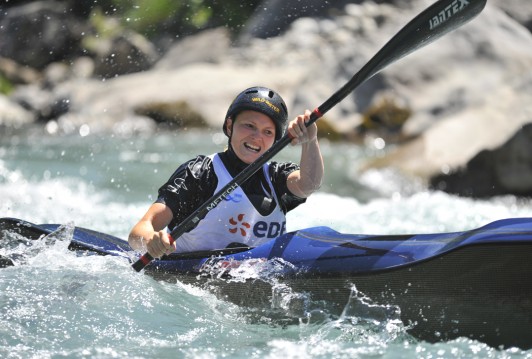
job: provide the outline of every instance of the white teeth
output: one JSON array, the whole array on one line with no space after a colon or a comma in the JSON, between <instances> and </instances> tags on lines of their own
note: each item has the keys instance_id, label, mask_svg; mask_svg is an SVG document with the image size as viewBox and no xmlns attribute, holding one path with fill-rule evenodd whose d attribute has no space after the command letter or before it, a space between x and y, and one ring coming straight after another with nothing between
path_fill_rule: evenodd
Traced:
<instances>
[{"instance_id":1,"label":"white teeth","mask_svg":"<svg viewBox=\"0 0 532 359\"><path fill-rule=\"evenodd\" d=\"M260 147L256 147L251 145L247 143L243 144L245 145L245 147L253 151L258 152L260 151Z\"/></svg>"}]
</instances>

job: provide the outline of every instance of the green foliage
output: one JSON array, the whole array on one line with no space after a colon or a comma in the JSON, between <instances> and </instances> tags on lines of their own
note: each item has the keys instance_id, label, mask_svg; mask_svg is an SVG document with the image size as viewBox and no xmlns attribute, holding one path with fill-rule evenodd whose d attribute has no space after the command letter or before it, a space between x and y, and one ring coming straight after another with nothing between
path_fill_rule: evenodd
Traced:
<instances>
[{"instance_id":1,"label":"green foliage","mask_svg":"<svg viewBox=\"0 0 532 359\"><path fill-rule=\"evenodd\" d=\"M235 32L243 25L260 2L260 0L251 0L244 2L235 0L130 0L113 0L113 11L107 11L106 16L119 16L123 25L150 37L162 32L169 32L178 36L193 33L203 29L221 26L225 26Z\"/></svg>"},{"instance_id":2,"label":"green foliage","mask_svg":"<svg viewBox=\"0 0 532 359\"><path fill-rule=\"evenodd\" d=\"M0 73L0 94L4 94L6 95L10 93L13 89L13 84L6 78Z\"/></svg>"},{"instance_id":3,"label":"green foliage","mask_svg":"<svg viewBox=\"0 0 532 359\"><path fill-rule=\"evenodd\" d=\"M181 9L183 5L182 1L162 0L137 0L133 2L126 0L114 0L121 14L123 23L127 26L142 32L152 27L152 25L167 21L173 18Z\"/></svg>"},{"instance_id":4,"label":"green foliage","mask_svg":"<svg viewBox=\"0 0 532 359\"><path fill-rule=\"evenodd\" d=\"M116 35L121 34L123 27L117 19L108 16L99 8L97 7L92 10L90 18L90 22L94 27L99 37L107 38L111 38Z\"/></svg>"}]
</instances>

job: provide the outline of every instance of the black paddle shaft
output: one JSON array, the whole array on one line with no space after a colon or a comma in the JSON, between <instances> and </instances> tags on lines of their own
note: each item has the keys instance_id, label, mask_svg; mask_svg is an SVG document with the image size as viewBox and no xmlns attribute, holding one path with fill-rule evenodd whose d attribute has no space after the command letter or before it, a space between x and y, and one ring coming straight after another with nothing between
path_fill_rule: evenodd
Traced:
<instances>
[{"instance_id":1,"label":"black paddle shaft","mask_svg":"<svg viewBox=\"0 0 532 359\"><path fill-rule=\"evenodd\" d=\"M316 121L360 85L369 79L388 65L402 58L412 52L434 41L440 37L466 23L480 13L486 5L486 0L439 0L418 15L407 24L372 57L347 83L321 105L313 111L306 125L307 127ZM247 180L268 161L289 144L292 139L290 135L286 134L254 162L250 164L231 181L179 224L171 233L171 238L178 238L195 227L200 220L206 216L209 211L215 207L239 186ZM145 253L141 258L132 265L136 271L140 271L154 259L149 253Z\"/></svg>"}]
</instances>

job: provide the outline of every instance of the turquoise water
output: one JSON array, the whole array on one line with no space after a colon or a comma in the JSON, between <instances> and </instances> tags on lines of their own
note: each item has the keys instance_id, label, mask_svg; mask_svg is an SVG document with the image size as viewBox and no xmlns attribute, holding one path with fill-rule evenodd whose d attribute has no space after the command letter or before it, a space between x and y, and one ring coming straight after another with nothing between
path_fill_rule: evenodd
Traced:
<instances>
[{"instance_id":1,"label":"turquoise water","mask_svg":"<svg viewBox=\"0 0 532 359\"><path fill-rule=\"evenodd\" d=\"M125 238L130 228L149 206L158 188L181 162L199 153L212 153L223 148L225 141L218 133L161 134L134 138L89 135L49 136L38 130L0 136L0 216L21 218L35 223L58 223L67 225L64 237L46 244L31 243L0 250L0 255L14 255L18 266L0 269L0 358L376 358L532 358L532 351L525 352L518 349L497 350L482 343L463 338L434 344L418 341L410 337L402 324L394 316L369 323L353 314L348 303L342 316L328 313L326 303L315 303L312 311L286 321L290 308L284 305L286 296L305 296L280 287L279 297L266 310L260 311L239 307L199 288L178 282L163 282L133 271L127 262L118 258L88 256L81 257L68 250L68 229L73 225L86 227ZM422 185L401 177L389 170L361 173L359 167L366 158L380 155L382 150L347 145L329 144L323 141L327 175L321 191L310 198L307 203L289 214L288 230L324 224L345 233L412 233L467 230L501 218L532 216L531 202L509 196L484 201L467 199L425 190ZM297 160L297 152L289 147L279 155L279 160Z\"/></svg>"}]
</instances>

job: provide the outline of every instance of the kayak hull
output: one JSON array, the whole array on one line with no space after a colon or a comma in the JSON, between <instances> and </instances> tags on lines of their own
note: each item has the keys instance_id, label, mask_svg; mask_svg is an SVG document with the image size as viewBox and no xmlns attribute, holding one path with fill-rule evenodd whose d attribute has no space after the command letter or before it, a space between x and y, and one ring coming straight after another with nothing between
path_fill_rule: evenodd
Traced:
<instances>
[{"instance_id":1,"label":"kayak hull","mask_svg":"<svg viewBox=\"0 0 532 359\"><path fill-rule=\"evenodd\" d=\"M286 234L261 246L250 249L236 248L170 255L154 261L144 271L157 279L194 284L212 291L224 299L241 306L271 308L288 287L295 299L289 308L295 317L303 314L309 303L327 303L327 309L339 315L347 310L350 315L376 320L398 315L410 334L419 339L433 342L463 337L479 340L492 346L532 348L532 287L529 283L532 273L532 218L517 218L498 221L470 231L450 233L404 235L370 235L342 234L325 227L311 228ZM70 245L71 250L97 254L121 256L133 263L137 258L126 242L116 237L76 226ZM58 224L37 225L21 220L0 218L0 229L18 232L31 239L37 239L58 229ZM375 306L359 305L368 298Z\"/></svg>"},{"instance_id":2,"label":"kayak hull","mask_svg":"<svg viewBox=\"0 0 532 359\"><path fill-rule=\"evenodd\" d=\"M305 293L312 302L326 301L329 310L339 315L348 307L351 315L381 318L383 313L367 313L367 307L363 306L358 313L357 298L361 295L368 298L379 308L399 307L401 319L411 335L421 340L435 342L463 337L478 340L494 347L518 347L524 349L532 349L532 287L529 282L532 270L529 263L532 256L532 244L487 244L462 248L442 256L408 266L374 273L337 275L291 276L273 281L261 278L255 278L244 281L233 281L221 278L203 277L193 274L171 274L152 269L146 273L158 279L199 285L216 293L219 297L241 306L254 307L270 307L275 300L276 286L287 285L293 293Z\"/></svg>"}]
</instances>

